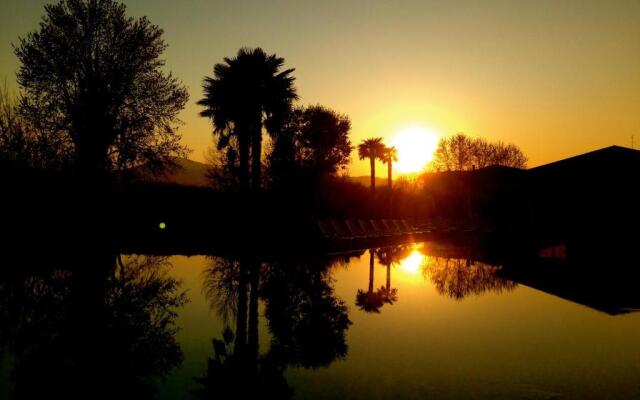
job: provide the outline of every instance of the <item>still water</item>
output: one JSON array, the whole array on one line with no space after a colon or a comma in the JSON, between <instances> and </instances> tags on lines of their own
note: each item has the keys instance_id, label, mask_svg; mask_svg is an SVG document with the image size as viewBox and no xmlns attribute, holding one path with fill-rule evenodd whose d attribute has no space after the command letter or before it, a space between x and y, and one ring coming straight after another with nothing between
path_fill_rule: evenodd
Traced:
<instances>
[{"instance_id":1,"label":"still water","mask_svg":"<svg viewBox=\"0 0 640 400\"><path fill-rule=\"evenodd\" d=\"M430 242L329 256L263 259L245 257L232 259L212 256L105 256L84 270L57 266L26 275L3 277L0 286L1 398L24 398L54 391L74 394L92 392L96 397L179 398L229 398L259 393L262 398L332 399L617 399L640 398L640 317L637 290L624 279L582 279L563 272L522 274L506 272L504 266L478 261ZM106 273L96 265L116 265Z\"/></svg>"}]
</instances>

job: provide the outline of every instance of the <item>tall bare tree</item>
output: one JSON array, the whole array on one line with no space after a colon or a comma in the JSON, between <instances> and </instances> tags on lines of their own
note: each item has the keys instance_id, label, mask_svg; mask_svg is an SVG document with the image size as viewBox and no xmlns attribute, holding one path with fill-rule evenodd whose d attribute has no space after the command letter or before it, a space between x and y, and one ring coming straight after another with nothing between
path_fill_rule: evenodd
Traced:
<instances>
[{"instance_id":1,"label":"tall bare tree","mask_svg":"<svg viewBox=\"0 0 640 400\"><path fill-rule=\"evenodd\" d=\"M187 90L172 74L162 71L165 63L161 56L167 46L162 38L163 31L144 17L137 19L127 16L125 5L112 0L63 0L55 4L47 5L38 30L20 39L14 50L21 64L17 77L22 90L21 112L35 128L66 133L73 143L76 167L84 174L95 176L110 170L125 168L144 163L154 168L161 168L177 156L184 156L188 150L180 142L180 136L176 130L180 122L177 116L188 100Z\"/></svg>"},{"instance_id":2,"label":"tall bare tree","mask_svg":"<svg viewBox=\"0 0 640 400\"><path fill-rule=\"evenodd\" d=\"M440 171L457 171L470 170L476 168L481 168L493 165L498 165L516 168L526 168L527 159L522 150L515 145L498 142L492 143L482 138L471 138L461 133L451 137L441 139L436 150L432 165L435 170Z\"/></svg>"}]
</instances>

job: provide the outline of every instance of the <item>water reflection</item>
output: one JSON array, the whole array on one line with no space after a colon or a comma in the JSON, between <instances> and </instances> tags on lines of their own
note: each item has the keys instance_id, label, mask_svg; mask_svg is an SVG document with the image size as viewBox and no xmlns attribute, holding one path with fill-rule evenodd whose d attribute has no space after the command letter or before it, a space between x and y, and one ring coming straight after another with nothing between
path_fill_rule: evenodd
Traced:
<instances>
[{"instance_id":1,"label":"water reflection","mask_svg":"<svg viewBox=\"0 0 640 400\"><path fill-rule=\"evenodd\" d=\"M322 386L327 375L338 381L348 380L351 369L366 378L374 365L401 365L406 361L420 365L416 372L445 373L432 367L468 357L457 351L460 342L448 341L449 335L463 340L470 354L497 343L505 343L504 352L514 354L513 363L529 355L517 344L507 344L511 336L525 340L533 328L532 341L552 340L534 329L543 325L535 319L554 315L555 308L578 302L589 307L597 317L610 318L591 309L616 315L640 309L640 297L628 268L614 270L606 263L581 269L565 265L566 259L515 260L495 261L473 248L431 243L374 248L337 255L212 257L197 259L197 284L203 286L188 296L199 299L201 310L212 310L213 316L199 317L196 324L209 326L199 351L183 364L198 365L185 373L190 385L186 391L200 398L270 398L313 397L301 386L300 375L317 374L304 384ZM168 257L135 256L121 257L106 251L85 255L51 257L16 268L0 268L0 353L8 354L12 398L33 398L39 396L151 398L159 394L155 387L177 367L182 368L183 351L188 354L194 333L178 345L176 320L187 300L179 278L185 271L172 266ZM517 324L506 315L518 305L534 311L532 300L538 301L539 315L527 316L519 310ZM427 335L449 352L421 352L422 341ZM604 335L601 321L581 314L576 320L587 319ZM511 333L525 327L527 332L494 340L497 331ZM388 332L393 339L381 345L375 332ZM473 339L465 336L470 323L476 324ZM572 302L550 301L545 292ZM548 352L570 351L562 343ZM392 373L387 378L395 383L403 379ZM536 292L526 288L515 290L520 284L541 290ZM330 373L341 367L338 379ZM490 310L481 306L491 300ZM564 312L570 315L575 309L568 307ZM478 311L484 317L477 325ZM4 384L0 370L0 388Z\"/></svg>"},{"instance_id":2,"label":"water reflection","mask_svg":"<svg viewBox=\"0 0 640 400\"><path fill-rule=\"evenodd\" d=\"M460 300L470 295L480 295L488 291L499 293L512 290L517 287L517 283L503 278L499 276L500 267L487 264L469 259L456 259L436 257L430 257L427 266L423 272L431 281L439 294L458 300Z\"/></svg>"},{"instance_id":3,"label":"water reflection","mask_svg":"<svg viewBox=\"0 0 640 400\"><path fill-rule=\"evenodd\" d=\"M379 313L381 308L385 302L383 293L374 289L374 250L370 248L368 252L369 256L369 274L368 287L366 291L360 289L357 291L355 304L360 309L366 312Z\"/></svg>"},{"instance_id":4,"label":"water reflection","mask_svg":"<svg viewBox=\"0 0 640 400\"><path fill-rule=\"evenodd\" d=\"M344 258L333 259L319 258L308 260L282 260L265 263L249 258L235 260L212 258L209 266L205 271L205 293L211 305L227 323L221 338L213 338L214 355L209 359L206 374L196 379L200 386L196 393L202 398L265 396L267 398L289 398L293 393L282 374L287 367L319 368L327 366L337 359L345 357L347 353L346 331L351 323L348 317L346 303L334 296L329 267L333 264L343 262ZM270 333L271 342L266 352L260 353L258 341L258 318L259 298L264 302L264 313ZM235 332L229 325L235 318Z\"/></svg>"},{"instance_id":5,"label":"water reflection","mask_svg":"<svg viewBox=\"0 0 640 400\"><path fill-rule=\"evenodd\" d=\"M13 360L11 394L12 398L74 398L82 396L93 398L153 398L155 383L182 361L182 353L174 337L176 312L187 300L178 280L167 275L170 265L164 257L134 257L124 258L106 253L67 260L64 267L49 268L49 260L40 260L40 265L22 265L23 270L37 268L33 273L25 274L16 271L0 280L0 348L6 348Z\"/></svg>"},{"instance_id":6,"label":"water reflection","mask_svg":"<svg viewBox=\"0 0 640 400\"><path fill-rule=\"evenodd\" d=\"M394 246L369 250L369 282L367 291L359 289L356 296L356 304L358 308L366 312L379 313L383 305L395 303L399 298L398 289L391 287L391 271L393 266L398 266L406 276L414 278L422 277L429 280L434 286L439 294L453 299L460 300L470 295L479 295L488 291L499 293L517 288L517 283L499 276L502 266L492 265L469 258L458 258L456 252L447 251L431 244ZM379 264L386 267L386 285L374 291L374 253ZM418 280L413 279L417 285Z\"/></svg>"}]
</instances>

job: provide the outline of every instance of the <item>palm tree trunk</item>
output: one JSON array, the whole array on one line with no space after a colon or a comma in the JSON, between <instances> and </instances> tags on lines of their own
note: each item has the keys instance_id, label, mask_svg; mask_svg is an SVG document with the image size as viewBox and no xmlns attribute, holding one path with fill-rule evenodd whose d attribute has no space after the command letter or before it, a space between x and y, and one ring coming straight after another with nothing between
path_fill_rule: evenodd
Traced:
<instances>
[{"instance_id":1,"label":"palm tree trunk","mask_svg":"<svg viewBox=\"0 0 640 400\"><path fill-rule=\"evenodd\" d=\"M249 322L248 333L248 358L251 362L249 367L253 368L257 368L258 352L258 305L259 279L260 265L257 261L252 261L249 272L250 288L248 317Z\"/></svg>"},{"instance_id":2,"label":"palm tree trunk","mask_svg":"<svg viewBox=\"0 0 640 400\"><path fill-rule=\"evenodd\" d=\"M386 283L386 290L388 294L390 292L391 284L391 271L390 269L391 263L387 264L387 268Z\"/></svg>"},{"instance_id":3,"label":"palm tree trunk","mask_svg":"<svg viewBox=\"0 0 640 400\"><path fill-rule=\"evenodd\" d=\"M388 181L389 203L389 218L393 219L393 193L392 188L393 190L392 177L392 160L390 156L387 160L388 170Z\"/></svg>"},{"instance_id":4,"label":"palm tree trunk","mask_svg":"<svg viewBox=\"0 0 640 400\"><path fill-rule=\"evenodd\" d=\"M246 260L241 260L239 266L239 277L238 300L236 319L236 334L234 346L234 354L241 359L244 359L247 340L247 288L248 284L247 279L247 264Z\"/></svg>"},{"instance_id":5,"label":"palm tree trunk","mask_svg":"<svg viewBox=\"0 0 640 400\"><path fill-rule=\"evenodd\" d=\"M247 132L240 131L238 136L239 156L239 164L240 169L239 173L240 183L240 187L241 191L248 191L249 187L249 152L250 140Z\"/></svg>"},{"instance_id":6,"label":"palm tree trunk","mask_svg":"<svg viewBox=\"0 0 640 400\"><path fill-rule=\"evenodd\" d=\"M370 182L371 187L371 191L374 192L375 190L375 157L371 156L370 159L371 180L371 184Z\"/></svg>"},{"instance_id":7,"label":"palm tree trunk","mask_svg":"<svg viewBox=\"0 0 640 400\"><path fill-rule=\"evenodd\" d=\"M370 263L369 280L369 284L368 289L369 293L373 293L374 277L374 257L373 250L369 249L370 259Z\"/></svg>"},{"instance_id":8,"label":"palm tree trunk","mask_svg":"<svg viewBox=\"0 0 640 400\"><path fill-rule=\"evenodd\" d=\"M261 150L262 138L261 123L256 127L252 127L253 132L251 138L252 145L251 156L252 160L251 165L251 186L253 190L259 190L261 185Z\"/></svg>"}]
</instances>

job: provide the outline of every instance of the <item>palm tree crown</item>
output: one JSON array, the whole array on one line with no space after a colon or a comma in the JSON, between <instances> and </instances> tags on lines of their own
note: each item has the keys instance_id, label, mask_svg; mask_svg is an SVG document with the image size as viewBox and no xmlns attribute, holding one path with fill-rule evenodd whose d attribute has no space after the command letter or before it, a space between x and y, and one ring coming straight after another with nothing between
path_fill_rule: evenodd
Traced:
<instances>
[{"instance_id":1,"label":"palm tree crown","mask_svg":"<svg viewBox=\"0 0 640 400\"><path fill-rule=\"evenodd\" d=\"M298 98L293 82L295 78L291 75L294 69L283 69L284 59L273 54L269 55L259 48L251 49L242 47L234 58L224 58L224 63L215 64L213 77L205 77L203 86L204 98L197 103L206 108L199 114L212 120L214 135L218 135L218 148L223 149L231 145L231 138L236 137L240 160L240 185L245 190L249 184L249 155L251 151L251 185L255 188L260 187L261 170L262 128L272 135L280 128L284 117L290 109L293 101Z\"/></svg>"},{"instance_id":2,"label":"palm tree crown","mask_svg":"<svg viewBox=\"0 0 640 400\"><path fill-rule=\"evenodd\" d=\"M375 138L370 138L362 141L358 146L358 151L359 159L363 160L367 158L370 160L371 178L371 190L374 191L375 189L375 159L383 160L386 147L382 142L382 138L379 137Z\"/></svg>"},{"instance_id":3,"label":"palm tree crown","mask_svg":"<svg viewBox=\"0 0 640 400\"><path fill-rule=\"evenodd\" d=\"M398 154L397 149L393 146L391 147L385 147L383 154L382 162L386 164L391 163L389 162L394 162L398 161Z\"/></svg>"},{"instance_id":4,"label":"palm tree crown","mask_svg":"<svg viewBox=\"0 0 640 400\"><path fill-rule=\"evenodd\" d=\"M389 192L389 217L392 218L393 216L393 195L392 191L393 185L393 177L392 166L394 161L398 161L397 152L397 148L393 147L386 147L384 150L384 155L382 161L383 163L387 164L388 170L388 179L387 188Z\"/></svg>"}]
</instances>

